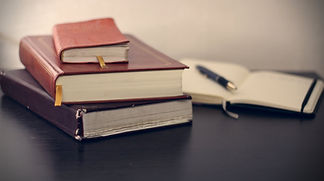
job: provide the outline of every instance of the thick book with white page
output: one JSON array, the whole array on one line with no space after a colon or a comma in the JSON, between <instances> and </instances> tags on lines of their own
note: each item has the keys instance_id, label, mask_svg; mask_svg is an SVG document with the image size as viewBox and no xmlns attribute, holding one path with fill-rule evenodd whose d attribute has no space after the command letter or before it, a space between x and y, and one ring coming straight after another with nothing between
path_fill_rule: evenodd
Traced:
<instances>
[{"instance_id":1,"label":"thick book with white page","mask_svg":"<svg viewBox=\"0 0 324 181\"><path fill-rule=\"evenodd\" d=\"M323 90L323 81L321 80L290 74L273 71L251 71L241 65L223 62L210 61L191 59L184 59L180 61L191 68L183 72L183 91L192 96L192 100L194 103L217 104L221 104L225 103L225 105L242 104L261 106L278 109L296 112L301 112L307 114L313 114L318 101ZM201 65L224 77L228 80L233 82L238 88L236 91L229 91L217 83L203 75L196 68L197 65Z\"/></svg>"},{"instance_id":2,"label":"thick book with white page","mask_svg":"<svg viewBox=\"0 0 324 181\"><path fill-rule=\"evenodd\" d=\"M175 99L153 100L144 100L121 102L100 103L92 104L71 104L69 105L63 104L59 107L53 106L54 100L32 77L25 69L17 69L4 72L0 72L0 85L3 92L4 93L26 107L30 110L51 123L71 136L80 141L86 139L102 137L124 133L155 128L192 122L192 105L190 97L186 95Z\"/></svg>"}]
</instances>

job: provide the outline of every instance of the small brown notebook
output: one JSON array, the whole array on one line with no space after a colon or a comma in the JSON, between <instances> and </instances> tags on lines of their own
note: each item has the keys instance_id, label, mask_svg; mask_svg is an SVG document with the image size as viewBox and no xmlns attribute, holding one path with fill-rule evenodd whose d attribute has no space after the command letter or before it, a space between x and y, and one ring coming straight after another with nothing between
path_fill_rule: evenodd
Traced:
<instances>
[{"instance_id":1,"label":"small brown notebook","mask_svg":"<svg viewBox=\"0 0 324 181\"><path fill-rule=\"evenodd\" d=\"M86 21L68 23L58 24L53 27L53 38L56 52L63 62L72 63L83 63L98 62L97 56L101 56L106 63L121 62L127 62L127 52L129 48L128 45L129 40L120 32L112 18L103 18L101 19L97 19Z\"/></svg>"},{"instance_id":2,"label":"small brown notebook","mask_svg":"<svg viewBox=\"0 0 324 181\"><path fill-rule=\"evenodd\" d=\"M165 99L182 95L182 72L187 66L163 54L147 45L131 35L125 35L130 41L129 60L129 64L110 64L105 68L101 68L96 64L66 64L61 62L55 51L52 36L31 36L25 37L21 40L19 51L20 59L30 73L51 96L58 102L60 98L62 103L70 103L101 102L152 99Z\"/></svg>"}]
</instances>

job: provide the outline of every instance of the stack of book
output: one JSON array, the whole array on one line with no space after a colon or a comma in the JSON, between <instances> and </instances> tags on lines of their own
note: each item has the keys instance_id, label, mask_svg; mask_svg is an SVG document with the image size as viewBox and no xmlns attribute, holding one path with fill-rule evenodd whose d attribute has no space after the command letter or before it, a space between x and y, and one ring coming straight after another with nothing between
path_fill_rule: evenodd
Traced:
<instances>
[{"instance_id":1,"label":"stack of book","mask_svg":"<svg viewBox=\"0 0 324 181\"><path fill-rule=\"evenodd\" d=\"M81 22L54 25L53 35L33 36L24 37L20 43L19 51L20 59L26 69L8 71L1 74L1 85L3 92L78 140L107 136L133 131L192 122L192 110L191 97L182 93L182 72L187 66L159 52L131 35L125 35L120 32L111 17Z\"/></svg>"}]
</instances>

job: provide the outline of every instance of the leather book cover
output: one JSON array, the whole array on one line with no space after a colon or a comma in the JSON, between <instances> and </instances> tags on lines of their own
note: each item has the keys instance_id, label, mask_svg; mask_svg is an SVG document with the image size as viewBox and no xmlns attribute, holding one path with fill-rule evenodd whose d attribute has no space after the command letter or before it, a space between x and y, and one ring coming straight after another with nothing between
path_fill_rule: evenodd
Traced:
<instances>
[{"instance_id":1,"label":"leather book cover","mask_svg":"<svg viewBox=\"0 0 324 181\"><path fill-rule=\"evenodd\" d=\"M123 108L128 107L135 107L140 105L153 104L172 100L185 99L191 99L190 96L184 95L175 99L161 100L153 100L147 101L143 100L139 101L121 102L106 103L94 104L76 104L70 105L62 104L62 106L56 107L54 105L54 99L47 94L42 88L25 69L21 69L17 70L13 70L4 72L1 72L0 79L1 87L4 93L26 107L28 109L39 115L41 117L47 120L68 134L76 138L79 135L82 139L83 134L82 125L82 114L80 117L80 111L86 109L88 114L90 112L100 111Z\"/></svg>"},{"instance_id":2,"label":"leather book cover","mask_svg":"<svg viewBox=\"0 0 324 181\"><path fill-rule=\"evenodd\" d=\"M53 36L56 52L59 58L61 57L61 53L65 50L73 48L80 48L100 46L107 45L112 45L128 43L128 39L120 32L112 18L104 18L100 19L97 19L86 21L70 23L58 24L54 25L53 30Z\"/></svg>"},{"instance_id":3,"label":"leather book cover","mask_svg":"<svg viewBox=\"0 0 324 181\"><path fill-rule=\"evenodd\" d=\"M43 36L28 36L23 38L20 42L19 53L20 59L26 68L47 92L53 97L55 96L55 84L56 80L59 76L66 75L102 73L124 72L133 71L162 70L189 68L187 66L165 55L149 46L131 35L125 35L130 42L128 56L129 64L111 64L106 68L102 69L96 64L86 64L82 63L78 64L65 64L61 62L55 51L52 36L45 35Z\"/></svg>"}]
</instances>

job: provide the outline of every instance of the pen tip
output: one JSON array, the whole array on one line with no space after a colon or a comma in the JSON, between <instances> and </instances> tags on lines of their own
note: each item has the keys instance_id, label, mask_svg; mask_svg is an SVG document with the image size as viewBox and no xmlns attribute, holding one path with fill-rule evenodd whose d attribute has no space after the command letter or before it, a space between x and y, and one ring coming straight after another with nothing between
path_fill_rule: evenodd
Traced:
<instances>
[{"instance_id":1,"label":"pen tip","mask_svg":"<svg viewBox=\"0 0 324 181\"><path fill-rule=\"evenodd\" d=\"M226 88L232 91L237 90L237 87L233 84L235 83L229 82L228 82L226 86Z\"/></svg>"}]
</instances>

